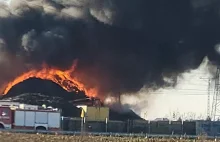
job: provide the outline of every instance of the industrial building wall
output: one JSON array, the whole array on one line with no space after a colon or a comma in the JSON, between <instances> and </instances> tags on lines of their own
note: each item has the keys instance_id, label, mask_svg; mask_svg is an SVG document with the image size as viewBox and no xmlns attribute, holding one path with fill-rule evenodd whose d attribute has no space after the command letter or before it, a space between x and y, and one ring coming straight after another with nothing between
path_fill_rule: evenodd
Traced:
<instances>
[{"instance_id":1,"label":"industrial building wall","mask_svg":"<svg viewBox=\"0 0 220 142\"><path fill-rule=\"evenodd\" d=\"M91 121L106 121L106 118L108 121L109 117L109 108L107 107L103 107L89 106L79 105L81 106L77 106L77 107L82 109L81 116L82 117L86 117L86 120Z\"/></svg>"},{"instance_id":2,"label":"industrial building wall","mask_svg":"<svg viewBox=\"0 0 220 142\"><path fill-rule=\"evenodd\" d=\"M89 121L104 121L109 118L109 108L105 107L87 107L87 111L86 114L87 118L85 118Z\"/></svg>"}]
</instances>

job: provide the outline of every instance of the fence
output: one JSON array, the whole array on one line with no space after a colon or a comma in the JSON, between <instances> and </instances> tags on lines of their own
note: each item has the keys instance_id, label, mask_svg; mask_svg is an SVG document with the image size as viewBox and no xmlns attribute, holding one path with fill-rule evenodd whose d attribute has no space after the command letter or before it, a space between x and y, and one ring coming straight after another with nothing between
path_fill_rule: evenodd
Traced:
<instances>
[{"instance_id":1,"label":"fence","mask_svg":"<svg viewBox=\"0 0 220 142\"><path fill-rule=\"evenodd\" d=\"M220 136L220 121L182 121L150 121L138 120L116 121L88 121L84 120L83 122L81 118L64 118L62 122L62 126L63 130L68 131L82 131L82 130L86 132L102 132L109 133L107 132L114 133L126 133L141 134L139 133L147 134L168 135L172 134L173 135L196 135L205 134L211 136Z\"/></svg>"},{"instance_id":2,"label":"fence","mask_svg":"<svg viewBox=\"0 0 220 142\"><path fill-rule=\"evenodd\" d=\"M68 131L83 131L81 130L88 132L102 132L123 133L133 133L162 134L169 134L167 135L173 134L180 135L184 134L191 135L196 135L196 122L192 122L172 121L152 121L148 122L148 121L137 120L119 121L106 121L108 122L102 121L84 121L83 122L81 118L64 118L62 122L63 126L62 125L63 130Z\"/></svg>"}]
</instances>

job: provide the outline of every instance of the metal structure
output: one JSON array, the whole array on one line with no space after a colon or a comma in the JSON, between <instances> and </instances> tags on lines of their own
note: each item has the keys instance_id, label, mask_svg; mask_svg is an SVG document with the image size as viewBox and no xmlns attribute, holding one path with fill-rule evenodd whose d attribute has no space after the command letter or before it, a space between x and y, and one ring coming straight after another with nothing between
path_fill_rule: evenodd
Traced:
<instances>
[{"instance_id":1,"label":"metal structure","mask_svg":"<svg viewBox=\"0 0 220 142\"><path fill-rule=\"evenodd\" d=\"M206 78L200 77L200 79L204 79L204 80L208 81L207 94L207 118L211 118L212 117L210 113L211 113L210 108L211 104L210 106L210 102L211 88L211 81L215 78Z\"/></svg>"},{"instance_id":2,"label":"metal structure","mask_svg":"<svg viewBox=\"0 0 220 142\"><path fill-rule=\"evenodd\" d=\"M218 67L217 66L216 74L214 80L215 80L214 84L215 82L214 87L214 92L212 106L212 111L211 118L215 121L219 120L220 118L220 75L219 77L220 72L220 68Z\"/></svg>"},{"instance_id":3,"label":"metal structure","mask_svg":"<svg viewBox=\"0 0 220 142\"><path fill-rule=\"evenodd\" d=\"M211 117L210 112L210 97L211 83L211 79L209 79L208 82L208 90L207 94L208 92L207 101L207 118L210 117Z\"/></svg>"},{"instance_id":4,"label":"metal structure","mask_svg":"<svg viewBox=\"0 0 220 142\"><path fill-rule=\"evenodd\" d=\"M85 97L87 98L78 99L71 101L73 102L75 106L81 105L94 106L100 107L104 105L103 104L99 98L95 97Z\"/></svg>"}]
</instances>

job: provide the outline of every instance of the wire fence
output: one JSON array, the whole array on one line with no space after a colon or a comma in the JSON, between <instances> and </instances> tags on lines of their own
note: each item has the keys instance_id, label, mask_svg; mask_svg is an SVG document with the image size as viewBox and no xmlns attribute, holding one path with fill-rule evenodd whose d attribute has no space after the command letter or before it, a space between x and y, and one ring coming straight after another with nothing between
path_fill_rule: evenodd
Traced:
<instances>
[{"instance_id":1,"label":"wire fence","mask_svg":"<svg viewBox=\"0 0 220 142\"><path fill-rule=\"evenodd\" d=\"M65 118L67 119L63 119L62 126L62 130L67 131L75 132L92 133L111 133L116 134L114 133L127 134L135 134L162 135L176 135L180 136L185 135L195 136L203 134L213 137L216 136L220 136L220 121L207 121L203 120L187 121L150 121L138 120L116 121L86 121L85 119L71 118Z\"/></svg>"},{"instance_id":2,"label":"wire fence","mask_svg":"<svg viewBox=\"0 0 220 142\"><path fill-rule=\"evenodd\" d=\"M62 130L69 131L76 131L91 132L95 132L116 133L132 133L136 134L140 133L157 134L174 134L181 135L185 134L192 135L196 135L196 123L194 122L171 121L141 121L137 120L117 121L86 121L85 119L75 118L64 118L62 121Z\"/></svg>"}]
</instances>

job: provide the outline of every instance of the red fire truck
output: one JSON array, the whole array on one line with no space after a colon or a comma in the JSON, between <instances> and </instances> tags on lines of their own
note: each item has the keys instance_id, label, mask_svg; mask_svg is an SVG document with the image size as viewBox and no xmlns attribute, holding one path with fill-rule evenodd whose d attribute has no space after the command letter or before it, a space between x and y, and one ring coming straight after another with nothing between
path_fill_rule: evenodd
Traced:
<instances>
[{"instance_id":1,"label":"red fire truck","mask_svg":"<svg viewBox=\"0 0 220 142\"><path fill-rule=\"evenodd\" d=\"M40 130L60 130L61 126L61 111L56 109L40 108L35 109L25 108L15 108L8 106L0 106L0 128L5 129L21 129Z\"/></svg>"}]
</instances>

